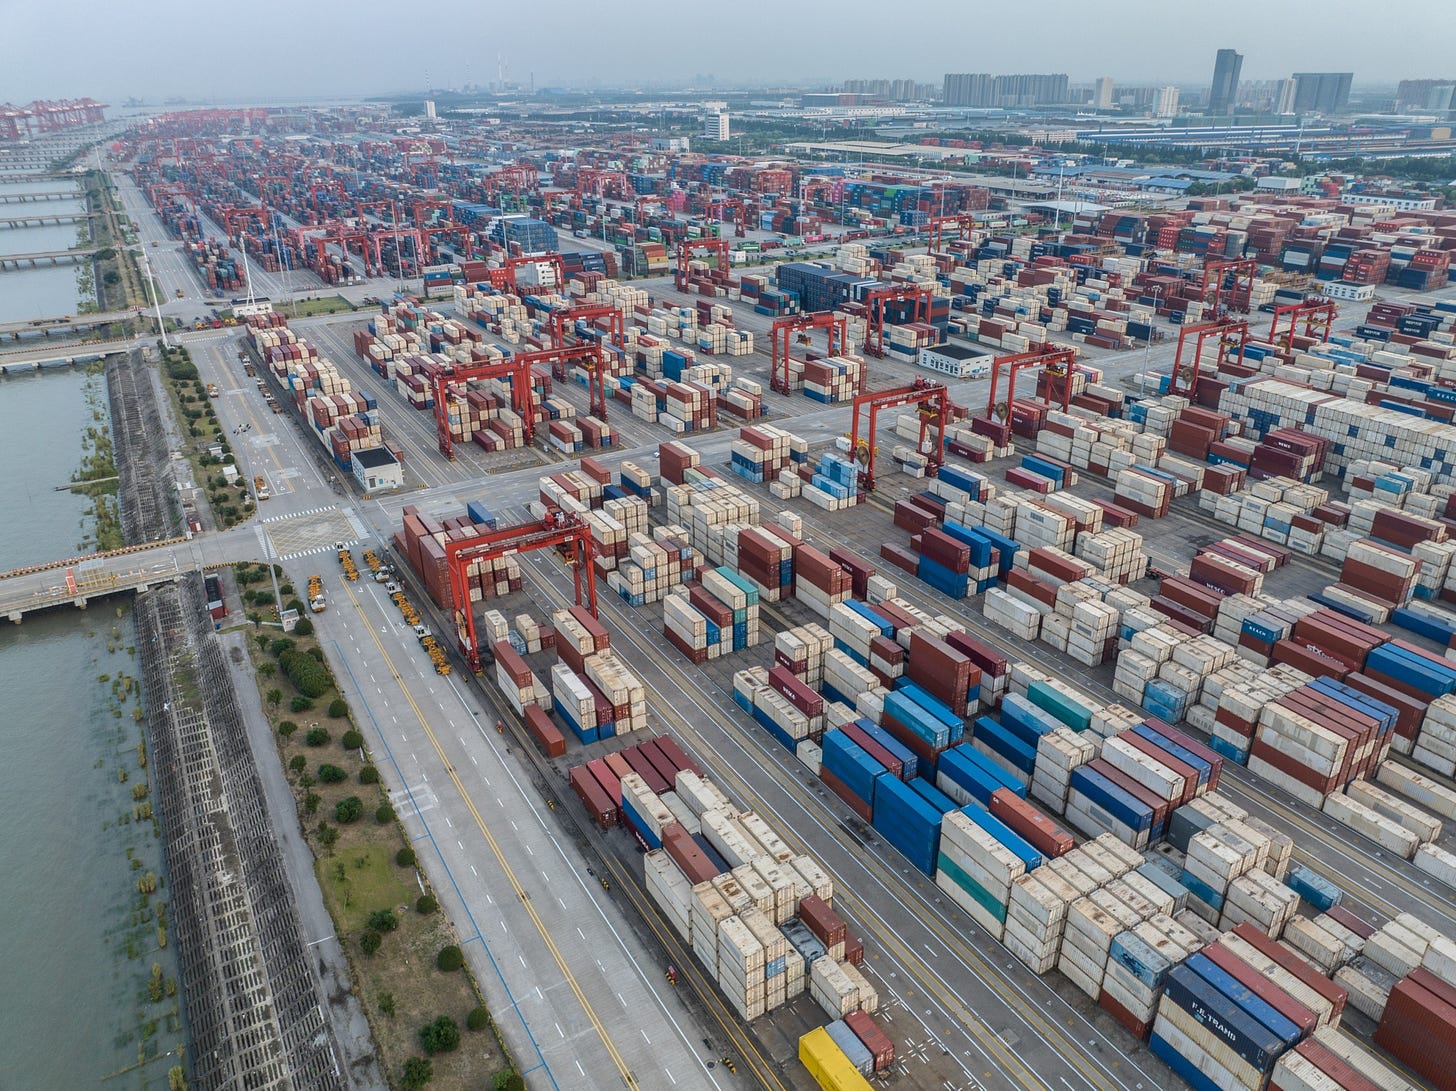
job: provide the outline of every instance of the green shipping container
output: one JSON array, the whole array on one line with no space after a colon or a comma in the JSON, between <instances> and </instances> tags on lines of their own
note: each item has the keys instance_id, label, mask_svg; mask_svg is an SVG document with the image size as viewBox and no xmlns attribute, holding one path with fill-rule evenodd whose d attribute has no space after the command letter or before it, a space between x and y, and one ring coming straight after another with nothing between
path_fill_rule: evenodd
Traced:
<instances>
[{"instance_id":1,"label":"green shipping container","mask_svg":"<svg viewBox=\"0 0 1456 1091\"><path fill-rule=\"evenodd\" d=\"M949 877L978 904L998 920L1004 922L1007 915L1007 907L997 900L952 860L942 853L937 853L937 867Z\"/></svg>"},{"instance_id":2,"label":"green shipping container","mask_svg":"<svg viewBox=\"0 0 1456 1091\"><path fill-rule=\"evenodd\" d=\"M1090 726L1093 710L1043 682L1032 682L1028 689L1028 699L1032 704L1053 716L1076 732L1084 731Z\"/></svg>"}]
</instances>

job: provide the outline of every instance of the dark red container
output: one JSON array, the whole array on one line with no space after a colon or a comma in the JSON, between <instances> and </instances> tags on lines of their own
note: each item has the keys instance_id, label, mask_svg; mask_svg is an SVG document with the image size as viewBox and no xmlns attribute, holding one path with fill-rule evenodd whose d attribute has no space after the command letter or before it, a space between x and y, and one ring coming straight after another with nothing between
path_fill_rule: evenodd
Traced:
<instances>
[{"instance_id":1,"label":"dark red container","mask_svg":"<svg viewBox=\"0 0 1456 1091\"><path fill-rule=\"evenodd\" d=\"M1393 987L1374 1037L1374 1042L1431 1084L1438 1091L1456 1091L1456 1009L1420 983L1413 973Z\"/></svg>"},{"instance_id":2,"label":"dark red container","mask_svg":"<svg viewBox=\"0 0 1456 1091\"><path fill-rule=\"evenodd\" d=\"M1342 1091L1385 1091L1367 1078L1341 1057L1315 1039L1309 1038L1299 1044L1294 1050L1322 1072L1331 1077ZM1278 1085L1271 1083L1271 1089Z\"/></svg>"},{"instance_id":3,"label":"dark red container","mask_svg":"<svg viewBox=\"0 0 1456 1091\"><path fill-rule=\"evenodd\" d=\"M1126 744L1167 768L1181 778L1182 784L1178 797L1173 804L1178 806L1191 800L1197 795L1198 785L1197 770L1162 748L1134 733L1127 732L1120 736Z\"/></svg>"},{"instance_id":4,"label":"dark red container","mask_svg":"<svg viewBox=\"0 0 1456 1091\"><path fill-rule=\"evenodd\" d=\"M954 631L946 635L946 643L964 654L985 674L994 677L999 677L1005 673L1009 667L1009 659L1000 652L963 631Z\"/></svg>"},{"instance_id":5,"label":"dark red container","mask_svg":"<svg viewBox=\"0 0 1456 1091\"><path fill-rule=\"evenodd\" d=\"M917 558L911 550L891 543L883 543L880 548L880 557L913 576L917 569Z\"/></svg>"},{"instance_id":6,"label":"dark red container","mask_svg":"<svg viewBox=\"0 0 1456 1091\"><path fill-rule=\"evenodd\" d=\"M1175 745L1187 750L1208 763L1211 768L1206 790L1212 791L1217 788L1224 762L1223 757L1201 743L1156 717L1148 717L1143 724Z\"/></svg>"},{"instance_id":7,"label":"dark red container","mask_svg":"<svg viewBox=\"0 0 1456 1091\"><path fill-rule=\"evenodd\" d=\"M874 1059L874 1070L878 1072L885 1071L893 1065L895 1054L893 1043L870 1015L862 1010L857 1010L844 1017L844 1022L871 1054Z\"/></svg>"},{"instance_id":8,"label":"dark red container","mask_svg":"<svg viewBox=\"0 0 1456 1091\"><path fill-rule=\"evenodd\" d=\"M847 934L847 928L844 921L825 901L815 894L809 894L800 901L799 918L820 941L829 947L845 941Z\"/></svg>"},{"instance_id":9,"label":"dark red container","mask_svg":"<svg viewBox=\"0 0 1456 1091\"><path fill-rule=\"evenodd\" d=\"M605 792L586 766L576 766L569 771L569 780L574 791L593 820L605 830L616 824L618 807L608 799Z\"/></svg>"},{"instance_id":10,"label":"dark red container","mask_svg":"<svg viewBox=\"0 0 1456 1091\"><path fill-rule=\"evenodd\" d=\"M1106 1011L1130 1034L1140 1041L1146 1040L1152 1025L1141 1021L1106 991L1101 990L1098 1000L1098 1005Z\"/></svg>"},{"instance_id":11,"label":"dark red container","mask_svg":"<svg viewBox=\"0 0 1456 1091\"><path fill-rule=\"evenodd\" d=\"M565 739L561 732L542 709L533 702L524 706L523 713L523 721L528 731L538 747L548 757L562 757L566 751Z\"/></svg>"},{"instance_id":12,"label":"dark red container","mask_svg":"<svg viewBox=\"0 0 1456 1091\"><path fill-rule=\"evenodd\" d=\"M657 794L661 794L669 790L669 784L657 770L648 757L641 752L639 748L634 746L621 751L621 755L628 763L634 772L640 776L650 790Z\"/></svg>"},{"instance_id":13,"label":"dark red container","mask_svg":"<svg viewBox=\"0 0 1456 1091\"><path fill-rule=\"evenodd\" d=\"M771 688L783 696L800 712L809 717L822 715L824 710L824 698L808 686L789 670L781 666L775 666L768 671L768 678Z\"/></svg>"},{"instance_id":14,"label":"dark red container","mask_svg":"<svg viewBox=\"0 0 1456 1091\"><path fill-rule=\"evenodd\" d=\"M846 723L840 729L848 737L868 753L897 779L905 781L903 763L855 723Z\"/></svg>"},{"instance_id":15,"label":"dark red container","mask_svg":"<svg viewBox=\"0 0 1456 1091\"><path fill-rule=\"evenodd\" d=\"M857 815L866 822L872 822L873 818L872 807L870 802L859 799L843 782L827 769L821 766L819 779Z\"/></svg>"},{"instance_id":16,"label":"dark red container","mask_svg":"<svg viewBox=\"0 0 1456 1091\"><path fill-rule=\"evenodd\" d=\"M688 770L701 777L701 770L696 764L681 748L671 736L663 735L655 739L660 750L671 762L675 770L679 771Z\"/></svg>"},{"instance_id":17,"label":"dark red container","mask_svg":"<svg viewBox=\"0 0 1456 1091\"><path fill-rule=\"evenodd\" d=\"M1053 858L1063 855L1076 846L1072 834L1009 789L1001 788L992 793L989 800L989 811L1046 857Z\"/></svg>"},{"instance_id":18,"label":"dark red container","mask_svg":"<svg viewBox=\"0 0 1456 1091\"><path fill-rule=\"evenodd\" d=\"M676 767L663 753L656 739L640 743L636 749L648 759L666 784L666 791L673 791L675 787Z\"/></svg>"},{"instance_id":19,"label":"dark red container","mask_svg":"<svg viewBox=\"0 0 1456 1091\"><path fill-rule=\"evenodd\" d=\"M719 870L690 834L676 821L662 829L661 838L664 847L692 886L710 880L719 874Z\"/></svg>"},{"instance_id":20,"label":"dark red container","mask_svg":"<svg viewBox=\"0 0 1456 1091\"><path fill-rule=\"evenodd\" d=\"M1201 953L1217 966L1226 972L1247 989L1299 1028L1304 1035L1312 1034L1318 1023L1317 1014L1220 943L1214 943L1203 948Z\"/></svg>"}]
</instances>

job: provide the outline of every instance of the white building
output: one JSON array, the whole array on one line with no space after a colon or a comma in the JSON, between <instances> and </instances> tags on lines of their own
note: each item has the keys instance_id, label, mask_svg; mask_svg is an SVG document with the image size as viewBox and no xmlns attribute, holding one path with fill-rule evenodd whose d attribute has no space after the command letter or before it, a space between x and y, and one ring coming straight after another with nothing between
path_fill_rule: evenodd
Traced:
<instances>
[{"instance_id":1,"label":"white building","mask_svg":"<svg viewBox=\"0 0 1456 1091\"><path fill-rule=\"evenodd\" d=\"M1095 80L1092 106L1097 109L1111 109L1114 104L1114 81L1112 77L1102 77Z\"/></svg>"},{"instance_id":2,"label":"white building","mask_svg":"<svg viewBox=\"0 0 1456 1091\"><path fill-rule=\"evenodd\" d=\"M424 100L424 110L426 119L432 121L437 120L436 105L435 101L431 99Z\"/></svg>"},{"instance_id":3,"label":"white building","mask_svg":"<svg viewBox=\"0 0 1456 1091\"><path fill-rule=\"evenodd\" d=\"M722 142L730 139L730 117L726 103L718 102L705 103L705 112L703 120L703 135L705 139Z\"/></svg>"},{"instance_id":4,"label":"white building","mask_svg":"<svg viewBox=\"0 0 1456 1091\"><path fill-rule=\"evenodd\" d=\"M402 465L387 448L381 447L352 452L351 467L354 475L366 492L402 488L404 483Z\"/></svg>"},{"instance_id":5,"label":"white building","mask_svg":"<svg viewBox=\"0 0 1456 1091\"><path fill-rule=\"evenodd\" d=\"M943 345L921 348L917 362L919 366L957 379L982 378L990 374L994 353L984 348L967 344L948 343Z\"/></svg>"},{"instance_id":6,"label":"white building","mask_svg":"<svg viewBox=\"0 0 1456 1091\"><path fill-rule=\"evenodd\" d=\"M1170 85L1158 88L1154 102L1153 116L1158 117L1172 117L1177 116L1179 105L1180 93L1177 86Z\"/></svg>"}]
</instances>

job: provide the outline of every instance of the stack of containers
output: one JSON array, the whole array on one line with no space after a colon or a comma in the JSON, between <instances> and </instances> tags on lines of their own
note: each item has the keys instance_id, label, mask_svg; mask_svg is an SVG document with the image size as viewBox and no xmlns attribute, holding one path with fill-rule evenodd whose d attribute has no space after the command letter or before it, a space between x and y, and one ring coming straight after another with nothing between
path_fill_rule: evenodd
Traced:
<instances>
[{"instance_id":1,"label":"stack of containers","mask_svg":"<svg viewBox=\"0 0 1456 1091\"><path fill-rule=\"evenodd\" d=\"M611 650L607 649L585 658L583 662L585 676L608 700L612 708L612 715L616 734L645 729L647 725L645 688L640 681Z\"/></svg>"},{"instance_id":2,"label":"stack of containers","mask_svg":"<svg viewBox=\"0 0 1456 1091\"><path fill-rule=\"evenodd\" d=\"M1439 937L1428 945L1419 962L1391 991L1375 1035L1375 1043L1437 1087L1450 1087L1453 1077L1453 1065L1456 1061L1456 944L1446 937Z\"/></svg>"},{"instance_id":3,"label":"stack of containers","mask_svg":"<svg viewBox=\"0 0 1456 1091\"><path fill-rule=\"evenodd\" d=\"M584 744L595 742L601 737L596 715L596 703L589 685L562 662L552 666L552 706L556 712L566 723L578 740Z\"/></svg>"},{"instance_id":4,"label":"stack of containers","mask_svg":"<svg viewBox=\"0 0 1456 1091\"><path fill-rule=\"evenodd\" d=\"M998 941L1002 938L1012 882L1042 862L1040 853L976 803L945 814L941 823L934 876L937 886L966 911Z\"/></svg>"},{"instance_id":5,"label":"stack of containers","mask_svg":"<svg viewBox=\"0 0 1456 1091\"><path fill-rule=\"evenodd\" d=\"M936 873L941 821L945 814L955 809L953 801L937 790L927 781L918 778L910 784L890 776L882 776L875 784L872 822L874 829L923 873L932 877Z\"/></svg>"},{"instance_id":6,"label":"stack of containers","mask_svg":"<svg viewBox=\"0 0 1456 1091\"><path fill-rule=\"evenodd\" d=\"M520 715L526 705L546 703L549 696L545 686L534 676L529 667L507 640L496 641L492 648L495 659L495 679L497 685L513 709Z\"/></svg>"}]
</instances>

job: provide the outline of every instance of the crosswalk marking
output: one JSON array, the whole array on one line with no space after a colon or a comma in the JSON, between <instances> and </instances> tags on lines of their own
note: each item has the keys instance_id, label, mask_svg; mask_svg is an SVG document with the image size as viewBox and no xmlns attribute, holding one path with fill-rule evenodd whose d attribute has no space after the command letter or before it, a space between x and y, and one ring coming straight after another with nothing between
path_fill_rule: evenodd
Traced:
<instances>
[{"instance_id":1,"label":"crosswalk marking","mask_svg":"<svg viewBox=\"0 0 1456 1091\"><path fill-rule=\"evenodd\" d=\"M331 544L306 550L288 553L279 554L279 560L290 560L325 553L332 553L336 552L335 547ZM357 544L357 541L347 542L347 546L351 547Z\"/></svg>"},{"instance_id":2,"label":"crosswalk marking","mask_svg":"<svg viewBox=\"0 0 1456 1091\"><path fill-rule=\"evenodd\" d=\"M285 520L295 519L306 516L328 512L338 512L339 508L332 506L323 506L296 512L272 516L263 520L264 523L273 523Z\"/></svg>"}]
</instances>

